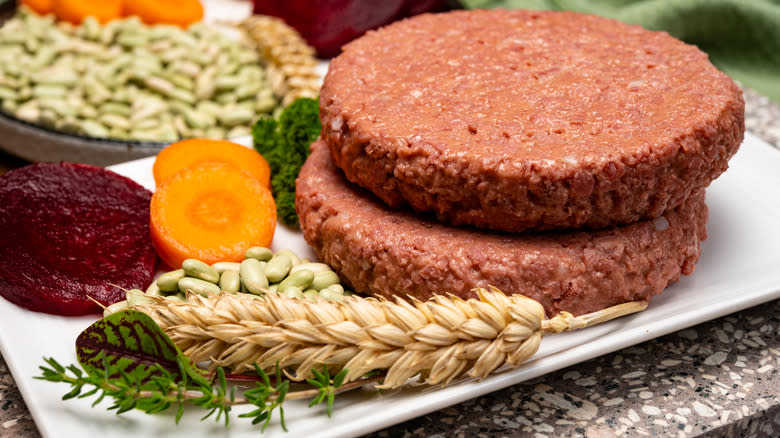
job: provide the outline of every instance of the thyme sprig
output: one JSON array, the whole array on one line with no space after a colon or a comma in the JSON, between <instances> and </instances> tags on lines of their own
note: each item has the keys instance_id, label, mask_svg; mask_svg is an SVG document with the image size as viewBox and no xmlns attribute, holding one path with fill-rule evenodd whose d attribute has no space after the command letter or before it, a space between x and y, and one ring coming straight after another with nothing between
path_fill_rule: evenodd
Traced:
<instances>
[{"instance_id":1,"label":"thyme sprig","mask_svg":"<svg viewBox=\"0 0 780 438\"><path fill-rule=\"evenodd\" d=\"M208 411L201 419L202 421L214 415L217 422L224 421L225 427L229 427L230 412L233 406L248 404L257 408L237 416L241 418L250 418L253 425L263 422L262 431L270 424L273 412L278 410L281 428L287 432L283 404L287 400L311 398L310 407L326 402L328 415L332 415L335 396L340 393L379 381L382 376L371 377L357 382L342 384L348 370L342 370L331 379L326 366L322 371L314 371L315 378L306 381L315 388L289 392L291 382L283 378L281 368L277 366L273 380L261 368L255 367L259 378L252 387L238 394L236 386L229 386L224 370L217 367L212 381L188 378L191 365L185 358L179 361L181 379L158 364L153 367L159 374L147 379L120 371L117 377L112 377L114 371L106 355L102 357L104 368L98 372L86 372L76 365L64 366L53 358L43 358L48 366L39 366L43 374L35 379L68 384L72 387L61 399L97 397L92 404L93 408L107 397L114 400L108 410L116 410L117 416L134 408L150 414L162 412L176 406L176 424L180 422L187 402Z\"/></svg>"},{"instance_id":2,"label":"thyme sprig","mask_svg":"<svg viewBox=\"0 0 780 438\"><path fill-rule=\"evenodd\" d=\"M94 323L80 334L76 342L79 365L64 366L53 358L44 358L45 365L39 366L42 374L35 379L70 384L70 391L63 396L63 400L96 396L93 407L108 397L114 401L108 409L120 414L135 409L152 414L176 408L175 422L179 424L187 403L207 411L201 421L213 416L217 422L223 421L228 428L233 405L249 404L256 409L238 416L251 419L253 425L261 423L263 432L270 424L274 411L278 411L280 425L286 432L283 403L288 400L313 398L310 408L326 400L328 415L332 415L335 394L378 381L373 377L343 384L347 372L344 368L332 379L326 365L321 371L313 370L314 379L309 382L312 388L290 392L290 379L284 378L285 370L277 363L273 378L255 364L256 378L250 382L245 379L239 384L230 384L224 369L220 366L211 374L199 368L173 344L171 340L148 315L131 309L108 316Z\"/></svg>"},{"instance_id":3,"label":"thyme sprig","mask_svg":"<svg viewBox=\"0 0 780 438\"><path fill-rule=\"evenodd\" d=\"M333 405L336 392L337 389L342 386L348 371L344 368L331 379L327 367L323 367L323 373L313 369L312 372L316 378L312 379L306 379L309 384L318 388L318 395L312 399L309 405L310 408L326 400L328 417L332 416Z\"/></svg>"}]
</instances>

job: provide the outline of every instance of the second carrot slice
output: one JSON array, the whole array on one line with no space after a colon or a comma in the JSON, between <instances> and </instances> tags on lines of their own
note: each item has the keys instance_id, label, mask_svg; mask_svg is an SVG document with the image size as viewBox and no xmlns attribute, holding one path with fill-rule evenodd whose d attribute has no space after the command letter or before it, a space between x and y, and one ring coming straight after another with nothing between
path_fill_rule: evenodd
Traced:
<instances>
[{"instance_id":1,"label":"second carrot slice","mask_svg":"<svg viewBox=\"0 0 780 438\"><path fill-rule=\"evenodd\" d=\"M180 171L161 183L154 193L151 203L151 230L152 240L162 260L177 269L186 258L196 258L210 264L219 261L240 261L248 248L254 246L270 246L276 226L276 210L273 198L269 190L253 176L228 164L220 163L203 163Z\"/></svg>"},{"instance_id":2,"label":"second carrot slice","mask_svg":"<svg viewBox=\"0 0 780 438\"><path fill-rule=\"evenodd\" d=\"M163 149L158 155L153 166L153 173L157 186L182 169L207 162L219 162L228 163L250 173L267 187L270 183L270 167L264 158L254 150L226 140L198 139L187 139L172 144Z\"/></svg>"}]
</instances>

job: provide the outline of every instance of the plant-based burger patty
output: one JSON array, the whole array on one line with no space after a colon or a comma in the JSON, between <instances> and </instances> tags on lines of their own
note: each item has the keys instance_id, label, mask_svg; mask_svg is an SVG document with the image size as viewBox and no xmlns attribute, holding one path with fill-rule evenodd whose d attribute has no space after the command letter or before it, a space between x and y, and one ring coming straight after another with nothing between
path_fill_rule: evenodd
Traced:
<instances>
[{"instance_id":1,"label":"plant-based burger patty","mask_svg":"<svg viewBox=\"0 0 780 438\"><path fill-rule=\"evenodd\" d=\"M654 32L608 19L573 12L478 10L424 15L394 23L348 44L341 55L332 60L321 91L320 108L324 136L334 160L351 181L371 191L393 208L409 204L414 210L433 212L440 221L513 232L586 227L598 228L656 217L682 204L723 172L744 137L744 100L734 81L711 65L705 53L662 32Z\"/></svg>"},{"instance_id":2,"label":"plant-based burger patty","mask_svg":"<svg viewBox=\"0 0 780 438\"><path fill-rule=\"evenodd\" d=\"M550 315L563 311L582 314L625 302L648 299L685 274L692 273L700 252L700 242L706 238L707 211L703 191L696 192L685 204L668 211L658 218L596 231L546 232L515 235L448 226L407 211L390 209L368 192L349 183L333 164L325 142L317 141L297 180L296 205L304 237L322 260L332 266L354 290L388 297L394 295L428 299L434 295L451 293L463 297L473 297L472 287L494 285L507 294L519 293L539 301Z\"/></svg>"}]
</instances>

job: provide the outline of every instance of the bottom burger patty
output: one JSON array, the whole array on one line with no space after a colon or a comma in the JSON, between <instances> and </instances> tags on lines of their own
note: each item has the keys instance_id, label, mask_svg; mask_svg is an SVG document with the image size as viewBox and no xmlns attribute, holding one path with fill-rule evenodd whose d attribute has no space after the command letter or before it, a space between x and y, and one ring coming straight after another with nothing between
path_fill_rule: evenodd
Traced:
<instances>
[{"instance_id":1,"label":"bottom burger patty","mask_svg":"<svg viewBox=\"0 0 780 438\"><path fill-rule=\"evenodd\" d=\"M474 297L473 288L493 285L508 294L522 294L540 302L550 316L565 311L580 315L625 302L650 299L683 275L692 273L700 253L700 242L706 238L707 209L703 189L681 206L656 219L597 231L543 232L511 235L445 225L411 212L390 209L367 192L350 184L332 163L327 146L320 139L312 145L311 155L301 170L297 183L296 205L304 237L322 259L341 275L343 281L357 291L379 296L409 296L424 300L436 294L452 294L465 298Z\"/></svg>"}]
</instances>

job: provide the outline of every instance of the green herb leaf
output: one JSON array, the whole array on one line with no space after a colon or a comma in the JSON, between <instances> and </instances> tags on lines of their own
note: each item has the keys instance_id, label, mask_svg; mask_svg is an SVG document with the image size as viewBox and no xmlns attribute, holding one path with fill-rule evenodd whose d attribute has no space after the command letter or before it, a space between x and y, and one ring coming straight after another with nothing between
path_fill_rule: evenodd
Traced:
<instances>
[{"instance_id":1,"label":"green herb leaf","mask_svg":"<svg viewBox=\"0 0 780 438\"><path fill-rule=\"evenodd\" d=\"M180 354L177 348L170 339L148 315L134 310L126 310L108 316L94 323L81 333L76 340L76 349L79 362L85 371L94 376L99 375L109 378L123 377L127 381L139 380L142 384L151 382L151 377L160 375L158 365L176 377L180 376L180 368L177 362Z\"/></svg>"},{"instance_id":2,"label":"green herb leaf","mask_svg":"<svg viewBox=\"0 0 780 438\"><path fill-rule=\"evenodd\" d=\"M321 129L318 100L309 98L298 98L280 114L277 120L269 118L262 118L256 122L252 129L254 148L268 161L271 172L271 189L276 201L278 218L286 225L298 227L298 219L294 204L295 196L295 181L302 166L309 154L310 144L319 137Z\"/></svg>"}]
</instances>

